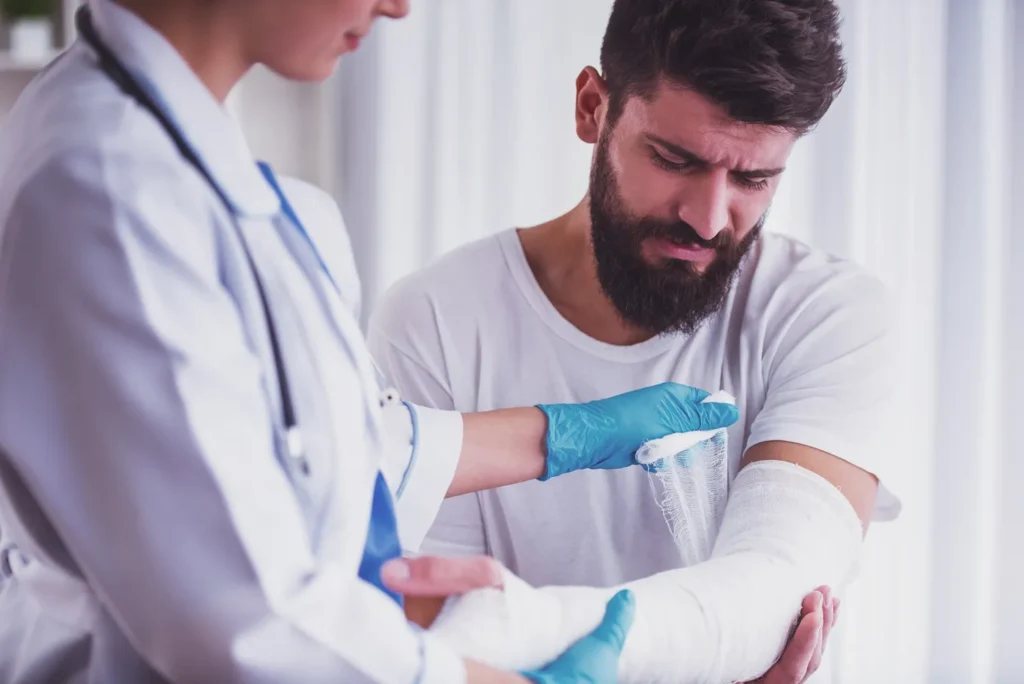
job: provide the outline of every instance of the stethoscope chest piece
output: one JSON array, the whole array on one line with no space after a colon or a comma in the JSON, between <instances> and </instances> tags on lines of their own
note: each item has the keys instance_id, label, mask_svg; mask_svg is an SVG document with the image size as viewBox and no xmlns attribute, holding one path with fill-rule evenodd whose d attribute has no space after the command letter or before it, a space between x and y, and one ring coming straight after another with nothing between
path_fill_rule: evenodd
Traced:
<instances>
[{"instance_id":1,"label":"stethoscope chest piece","mask_svg":"<svg viewBox=\"0 0 1024 684\"><path fill-rule=\"evenodd\" d=\"M293 426L285 430L285 445L288 456L302 474L308 477L311 472L308 460L306 457L304 447L301 431L297 426Z\"/></svg>"}]
</instances>

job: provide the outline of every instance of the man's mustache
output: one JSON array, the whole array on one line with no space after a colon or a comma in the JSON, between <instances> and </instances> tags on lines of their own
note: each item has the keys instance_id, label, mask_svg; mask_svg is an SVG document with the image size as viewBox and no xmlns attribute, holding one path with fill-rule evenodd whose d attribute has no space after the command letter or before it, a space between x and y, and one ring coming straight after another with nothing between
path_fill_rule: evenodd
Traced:
<instances>
[{"instance_id":1,"label":"man's mustache","mask_svg":"<svg viewBox=\"0 0 1024 684\"><path fill-rule=\"evenodd\" d=\"M658 238L667 239L683 246L717 250L731 246L733 242L730 234L723 231L710 240L702 238L692 226L683 221L674 222L670 224L648 219L641 222L636 233L640 241L652 238Z\"/></svg>"}]
</instances>

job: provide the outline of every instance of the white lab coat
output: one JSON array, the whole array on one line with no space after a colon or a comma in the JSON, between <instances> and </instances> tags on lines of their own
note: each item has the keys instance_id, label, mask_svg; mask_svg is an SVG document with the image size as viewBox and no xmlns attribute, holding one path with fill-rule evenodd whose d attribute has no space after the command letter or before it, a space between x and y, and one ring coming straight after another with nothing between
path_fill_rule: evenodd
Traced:
<instances>
[{"instance_id":1,"label":"white lab coat","mask_svg":"<svg viewBox=\"0 0 1024 684\"><path fill-rule=\"evenodd\" d=\"M342 292L334 289L257 168L235 124L166 41L133 15L105 0L90 0L97 29L113 52L155 91L237 211L234 218L196 171L186 164L156 121L97 69L91 48L79 42L26 89L0 133L0 529L34 562L16 569L0 590L0 682L314 682L458 683L466 675L454 653L408 625L399 606L357 574L368 530L374 482L382 469L394 493L402 542L416 548L449 486L461 450L462 423L459 415L418 409L418 447L409 449L410 419L404 407L384 418L374 369L353 313L359 289L339 214L327 196L302 184L283 184ZM311 468L307 478L279 454L280 397L263 309L233 221L237 221L267 291Z\"/></svg>"}]
</instances>

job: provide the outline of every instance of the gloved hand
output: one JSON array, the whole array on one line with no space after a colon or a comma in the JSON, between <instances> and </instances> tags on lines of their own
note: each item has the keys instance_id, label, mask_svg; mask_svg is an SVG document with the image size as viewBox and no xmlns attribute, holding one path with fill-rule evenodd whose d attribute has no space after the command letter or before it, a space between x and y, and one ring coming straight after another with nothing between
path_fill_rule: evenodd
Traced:
<instances>
[{"instance_id":1,"label":"gloved hand","mask_svg":"<svg viewBox=\"0 0 1024 684\"><path fill-rule=\"evenodd\" d=\"M711 394L702 390L675 383L664 383L601 400L580 404L538 405L548 418L546 471L541 480L582 469L616 469L636 464L634 453L644 443L673 433L726 428L738 419L739 413L735 406L718 403L700 403Z\"/></svg>"},{"instance_id":2,"label":"gloved hand","mask_svg":"<svg viewBox=\"0 0 1024 684\"><path fill-rule=\"evenodd\" d=\"M563 655L540 671L520 673L537 684L615 684L618 680L618 662L635 614L635 599L631 591L625 590L619 592L609 601L602 623L591 633L569 648Z\"/></svg>"}]
</instances>

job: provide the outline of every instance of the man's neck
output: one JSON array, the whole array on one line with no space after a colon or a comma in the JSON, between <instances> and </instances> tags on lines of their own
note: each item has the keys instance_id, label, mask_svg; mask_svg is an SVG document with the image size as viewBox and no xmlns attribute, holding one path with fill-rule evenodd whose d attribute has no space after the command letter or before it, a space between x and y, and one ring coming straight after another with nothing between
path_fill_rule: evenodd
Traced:
<instances>
[{"instance_id":1,"label":"man's neck","mask_svg":"<svg viewBox=\"0 0 1024 684\"><path fill-rule=\"evenodd\" d=\"M559 313L582 332L593 338L606 343L623 346L639 343L653 337L651 333L626 323L605 294L599 283L591 238L591 225L587 200L585 200L567 213L547 223L534 227L520 230L519 235L528 263L539 286Z\"/></svg>"},{"instance_id":2,"label":"man's neck","mask_svg":"<svg viewBox=\"0 0 1024 684\"><path fill-rule=\"evenodd\" d=\"M253 65L246 58L244 37L237 17L231 15L227 3L213 3L176 0L172 3L165 0L118 0L118 3L135 14L167 39L210 91L219 101L224 102L230 92Z\"/></svg>"}]
</instances>

